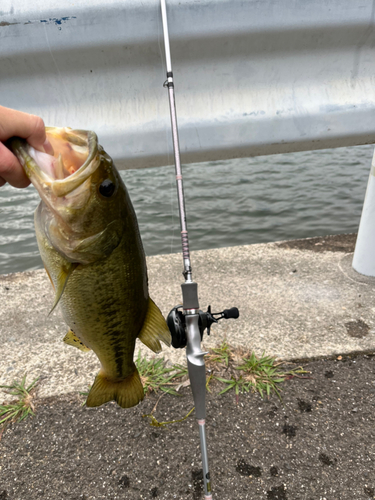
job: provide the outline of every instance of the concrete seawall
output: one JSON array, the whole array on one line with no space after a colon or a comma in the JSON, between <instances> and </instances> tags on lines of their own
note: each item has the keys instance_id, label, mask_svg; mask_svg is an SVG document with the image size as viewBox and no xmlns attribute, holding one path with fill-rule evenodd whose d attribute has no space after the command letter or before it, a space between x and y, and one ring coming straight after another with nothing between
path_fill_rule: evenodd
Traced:
<instances>
[{"instance_id":1,"label":"concrete seawall","mask_svg":"<svg viewBox=\"0 0 375 500\"><path fill-rule=\"evenodd\" d=\"M287 360L324 357L342 354L375 352L375 278L369 278L356 273L351 266L356 235L339 235L326 237L192 252L193 275L198 284L200 307L205 310L210 303L214 312L233 306L240 308L239 320L223 320L212 328L210 337L204 336L205 347L215 346L226 340L234 346L245 346L252 349L258 354L266 353ZM67 328L58 309L48 316L53 300L52 288L44 270L0 276L0 385L9 383L27 373L30 381L39 376L41 380L39 394L45 396L84 390L92 383L99 368L99 361L93 353L84 353L61 342ZM172 307L181 303L182 259L180 254L152 256L147 259L150 285L150 294L166 316ZM164 348L162 355L172 362L185 363L185 351ZM139 348L151 357L153 353L139 343Z\"/></svg>"}]
</instances>

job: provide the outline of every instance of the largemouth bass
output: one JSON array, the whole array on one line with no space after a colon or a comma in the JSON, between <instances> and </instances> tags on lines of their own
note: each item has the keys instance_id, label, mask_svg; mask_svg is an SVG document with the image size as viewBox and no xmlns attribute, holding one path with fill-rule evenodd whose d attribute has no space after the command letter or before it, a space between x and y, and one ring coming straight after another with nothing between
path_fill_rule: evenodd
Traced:
<instances>
[{"instance_id":1,"label":"largemouth bass","mask_svg":"<svg viewBox=\"0 0 375 500\"><path fill-rule=\"evenodd\" d=\"M27 175L40 194L41 201L35 213L35 227L38 245L45 268L55 290L55 299L52 310L59 304L69 329L63 341L84 351L92 349L100 360L101 368L89 393L86 404L91 407L114 400L122 407L132 407L143 399L144 391L133 357L137 337L155 353L161 350L160 340L170 346L170 333L161 312L149 297L146 262L135 213L126 188L112 160L98 143L96 133L66 128L47 128L46 133L54 149L54 156L37 151L21 138L12 139L10 146L22 165Z\"/></svg>"}]
</instances>

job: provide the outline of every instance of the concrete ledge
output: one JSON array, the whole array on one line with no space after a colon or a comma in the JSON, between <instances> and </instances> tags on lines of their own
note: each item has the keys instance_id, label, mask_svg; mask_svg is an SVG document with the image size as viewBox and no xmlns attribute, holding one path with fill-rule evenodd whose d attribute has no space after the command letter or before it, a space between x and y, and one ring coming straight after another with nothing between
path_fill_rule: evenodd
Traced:
<instances>
[{"instance_id":1,"label":"concrete ledge","mask_svg":"<svg viewBox=\"0 0 375 500\"><path fill-rule=\"evenodd\" d=\"M211 303L214 312L236 305L240 311L240 319L224 321L213 326L211 336L204 339L204 345L208 347L219 344L225 339L235 346L243 346L287 360L325 357L341 354L375 352L375 279L359 275L351 267L355 235L341 235L295 241L253 245L192 252L193 275L199 286L200 305L203 310ZM53 300L53 294L45 270L0 276L0 384L6 384L28 372L29 381L37 376L41 377L40 395L45 396L84 390L91 384L99 368L99 362L93 353L84 353L61 343L67 329L58 310L48 316ZM148 263L151 296L166 315L173 306L181 302L180 283L182 279L182 258L180 254L149 256ZM171 348L163 350L163 356L173 362L185 363L185 351ZM152 357L152 352L141 346L142 351Z\"/></svg>"}]
</instances>

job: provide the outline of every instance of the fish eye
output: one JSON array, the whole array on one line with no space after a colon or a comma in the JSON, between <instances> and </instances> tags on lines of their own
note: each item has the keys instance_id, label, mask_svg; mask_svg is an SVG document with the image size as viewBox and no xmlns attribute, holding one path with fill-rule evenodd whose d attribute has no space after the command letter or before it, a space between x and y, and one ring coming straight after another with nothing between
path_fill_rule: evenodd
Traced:
<instances>
[{"instance_id":1,"label":"fish eye","mask_svg":"<svg viewBox=\"0 0 375 500\"><path fill-rule=\"evenodd\" d=\"M114 193L116 188L115 184L109 179L105 179L100 185L99 188L99 192L102 196L107 198L111 197Z\"/></svg>"}]
</instances>

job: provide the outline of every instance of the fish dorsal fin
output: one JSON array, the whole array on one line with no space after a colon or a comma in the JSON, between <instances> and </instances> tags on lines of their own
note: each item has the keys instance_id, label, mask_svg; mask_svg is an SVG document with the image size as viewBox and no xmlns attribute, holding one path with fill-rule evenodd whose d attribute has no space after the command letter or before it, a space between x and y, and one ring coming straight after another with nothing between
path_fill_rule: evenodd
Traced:
<instances>
[{"instance_id":1,"label":"fish dorsal fin","mask_svg":"<svg viewBox=\"0 0 375 500\"><path fill-rule=\"evenodd\" d=\"M171 343L171 335L165 320L160 311L150 297L148 303L148 308L143 326L138 338L144 344L154 352L156 353L161 351L161 347L160 340L164 342L169 347Z\"/></svg>"},{"instance_id":2,"label":"fish dorsal fin","mask_svg":"<svg viewBox=\"0 0 375 500\"><path fill-rule=\"evenodd\" d=\"M56 307L64 291L67 284L68 280L72 273L80 263L74 263L66 262L61 268L56 280L55 287L55 300L52 308L49 313L50 315Z\"/></svg>"},{"instance_id":3,"label":"fish dorsal fin","mask_svg":"<svg viewBox=\"0 0 375 500\"><path fill-rule=\"evenodd\" d=\"M70 329L65 336L63 340L66 344L73 346L79 349L84 352L87 352L91 350L91 349L86 346L75 334L71 329Z\"/></svg>"}]
</instances>

